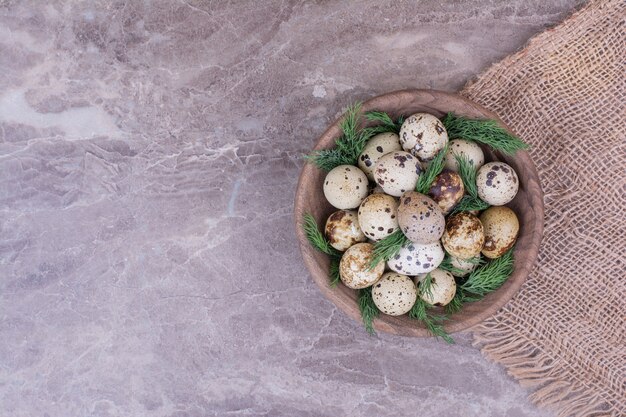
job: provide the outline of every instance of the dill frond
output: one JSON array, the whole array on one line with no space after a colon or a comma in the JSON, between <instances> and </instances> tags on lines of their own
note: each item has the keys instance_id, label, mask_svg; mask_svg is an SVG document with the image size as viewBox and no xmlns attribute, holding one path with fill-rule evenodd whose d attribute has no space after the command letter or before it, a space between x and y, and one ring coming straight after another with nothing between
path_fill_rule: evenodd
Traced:
<instances>
[{"instance_id":1,"label":"dill frond","mask_svg":"<svg viewBox=\"0 0 626 417\"><path fill-rule=\"evenodd\" d=\"M403 245L407 244L409 240L402 232L399 228L393 233L385 238L378 241L374 244L373 256L370 265L370 269L373 268L381 262L385 262L398 254Z\"/></svg>"},{"instance_id":2,"label":"dill frond","mask_svg":"<svg viewBox=\"0 0 626 417\"><path fill-rule=\"evenodd\" d=\"M380 311L375 304L372 297L372 291L371 287L367 287L369 288L360 289L358 293L358 302L361 315L366 331L371 335L375 334L373 326L373 320L379 316Z\"/></svg>"},{"instance_id":3,"label":"dill frond","mask_svg":"<svg viewBox=\"0 0 626 417\"><path fill-rule=\"evenodd\" d=\"M499 258L490 261L472 272L465 283L461 285L462 290L468 294L472 301L476 301L481 299L486 295L500 288L513 272L514 268L514 263L513 248L512 248Z\"/></svg>"},{"instance_id":4,"label":"dill frond","mask_svg":"<svg viewBox=\"0 0 626 417\"><path fill-rule=\"evenodd\" d=\"M435 179L442 171L445 165L444 158L448 150L448 145L446 145L433 159L424 173L419 176L418 181L416 187L416 191L423 194L427 195L429 191L431 186Z\"/></svg>"},{"instance_id":5,"label":"dill frond","mask_svg":"<svg viewBox=\"0 0 626 417\"><path fill-rule=\"evenodd\" d=\"M330 285L332 287L336 287L340 281L340 267L339 269L340 263L340 258L335 257L331 257L329 269L329 273Z\"/></svg>"},{"instance_id":6,"label":"dill frond","mask_svg":"<svg viewBox=\"0 0 626 417\"><path fill-rule=\"evenodd\" d=\"M461 177L465 189L467 193L461 200L453 210L453 213L464 211L484 210L490 206L488 204L479 198L476 181L477 170L465 155L455 155L455 158L458 164L459 168L458 172Z\"/></svg>"},{"instance_id":7,"label":"dill frond","mask_svg":"<svg viewBox=\"0 0 626 417\"><path fill-rule=\"evenodd\" d=\"M524 150L529 149L528 145L502 127L494 120L469 119L449 113L441 120L444 126L450 139L454 139L459 138L482 143L489 146L493 149L508 155L512 155L519 150Z\"/></svg>"},{"instance_id":8,"label":"dill frond","mask_svg":"<svg viewBox=\"0 0 626 417\"><path fill-rule=\"evenodd\" d=\"M341 253L331 246L327 239L319 229L315 218L309 213L305 213L303 217L303 228L307 237L307 238L312 246L319 251L337 259L341 257Z\"/></svg>"},{"instance_id":9,"label":"dill frond","mask_svg":"<svg viewBox=\"0 0 626 417\"><path fill-rule=\"evenodd\" d=\"M434 336L442 339L449 344L454 344L454 340L448 335L441 323L447 317L434 315L429 312L430 306L418 296L415 304L409 312L409 317L422 322L430 333Z\"/></svg>"}]
</instances>

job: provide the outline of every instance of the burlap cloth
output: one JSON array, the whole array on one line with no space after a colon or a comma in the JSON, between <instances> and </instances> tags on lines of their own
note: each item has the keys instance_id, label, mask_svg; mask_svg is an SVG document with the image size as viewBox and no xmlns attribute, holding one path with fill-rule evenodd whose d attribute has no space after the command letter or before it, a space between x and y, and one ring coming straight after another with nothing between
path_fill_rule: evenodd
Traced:
<instances>
[{"instance_id":1,"label":"burlap cloth","mask_svg":"<svg viewBox=\"0 0 626 417\"><path fill-rule=\"evenodd\" d=\"M545 195L546 213L545 233L536 267L519 293L495 316L475 328L475 342L488 357L501 364L524 385L533 387L532 401L550 407L560 416L626 416L626 349L625 344L626 288L625 248L626 232L626 166L625 113L626 1L592 1L560 25L533 38L523 50L496 64L464 88L462 94L482 104L499 115L507 125L532 146L531 155L537 166Z\"/></svg>"}]
</instances>

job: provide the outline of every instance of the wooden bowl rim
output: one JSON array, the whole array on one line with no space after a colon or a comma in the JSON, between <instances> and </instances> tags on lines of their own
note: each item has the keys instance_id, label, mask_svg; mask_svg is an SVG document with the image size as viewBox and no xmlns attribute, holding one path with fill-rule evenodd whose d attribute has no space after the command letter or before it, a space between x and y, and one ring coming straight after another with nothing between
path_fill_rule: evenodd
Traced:
<instances>
[{"instance_id":1,"label":"wooden bowl rim","mask_svg":"<svg viewBox=\"0 0 626 417\"><path fill-rule=\"evenodd\" d=\"M523 260L516 256L515 269L512 275L501 288L474 305L483 303L486 307L472 315L462 315L463 311L452 316L444 326L447 332L452 333L466 330L490 317L506 304L521 287L535 264L543 234L544 218L544 210L543 195L537 170L527 151L518 151L513 158L518 164L524 166L525 175L523 183L530 198L529 210L533 212L535 220L531 230L524 231L531 234L530 242ZM320 255L309 243L303 230L302 220L308 195L304 191L305 179L319 169L310 163L305 163L300 174L295 195L294 210L296 232L303 261L316 284L324 295L350 317L361 322L360 312L356 300L356 292L348 289L339 290L342 284L334 288L329 285L326 261L326 271L317 259ZM436 90L416 89L407 89L388 93L371 98L363 103L362 112L377 110L386 111L384 104L391 99L400 101L407 100L423 101L425 105L433 100L456 101L490 119L496 120L503 127L511 131L500 119L497 115L478 104L456 94ZM404 316L394 317L381 314L379 318L375 319L373 325L376 330L393 334L416 337L430 337L430 333L419 323ZM341 133L339 126L343 114L320 136L313 149L317 150L332 147L334 141ZM511 158L503 155L502 159Z\"/></svg>"}]
</instances>

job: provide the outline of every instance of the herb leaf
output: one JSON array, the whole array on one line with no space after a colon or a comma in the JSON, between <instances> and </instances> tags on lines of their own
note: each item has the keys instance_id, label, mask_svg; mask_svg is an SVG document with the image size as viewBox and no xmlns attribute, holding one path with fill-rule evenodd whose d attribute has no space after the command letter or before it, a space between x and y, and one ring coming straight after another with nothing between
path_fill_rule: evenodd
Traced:
<instances>
[{"instance_id":1,"label":"herb leaf","mask_svg":"<svg viewBox=\"0 0 626 417\"><path fill-rule=\"evenodd\" d=\"M453 213L464 211L484 210L490 206L488 204L479 198L476 181L477 170L465 155L454 155L459 167L458 173L461 177L465 189L467 193L453 210Z\"/></svg>"},{"instance_id":2,"label":"herb leaf","mask_svg":"<svg viewBox=\"0 0 626 417\"><path fill-rule=\"evenodd\" d=\"M321 252L331 256L331 258L340 258L342 253L333 248L320 230L314 217L309 213L305 213L303 217L303 228L310 243L313 247Z\"/></svg>"},{"instance_id":3,"label":"herb leaf","mask_svg":"<svg viewBox=\"0 0 626 417\"><path fill-rule=\"evenodd\" d=\"M385 238L376 242L374 245L373 256L370 265L370 269L374 268L380 262L384 262L394 257L399 252L403 245L407 244L409 240L402 232L399 228L393 233Z\"/></svg>"},{"instance_id":4,"label":"herb leaf","mask_svg":"<svg viewBox=\"0 0 626 417\"><path fill-rule=\"evenodd\" d=\"M416 187L416 191L423 194L427 195L429 191L431 186L435 179L441 172L445 164L444 158L448 150L448 145L446 145L433 159L424 173L419 176L418 181Z\"/></svg>"},{"instance_id":5,"label":"herb leaf","mask_svg":"<svg viewBox=\"0 0 626 417\"><path fill-rule=\"evenodd\" d=\"M378 123L377 125L367 128L369 133L372 135L380 133L391 132L398 134L404 119L403 117L399 117L395 123L393 120L387 113L376 111L370 111L365 114L365 118L369 121Z\"/></svg>"},{"instance_id":6,"label":"herb leaf","mask_svg":"<svg viewBox=\"0 0 626 417\"><path fill-rule=\"evenodd\" d=\"M432 286L437 284L433 283L432 277L430 273L426 273L428 274L424 277L424 279L419 281L419 292L424 295L428 298L432 299Z\"/></svg>"},{"instance_id":7,"label":"herb leaf","mask_svg":"<svg viewBox=\"0 0 626 417\"><path fill-rule=\"evenodd\" d=\"M510 248L505 254L498 258L491 261L472 272L465 283L461 285L462 290L468 294L472 301L476 301L481 299L486 295L498 289L507 280L514 270L514 263L513 248Z\"/></svg>"},{"instance_id":8,"label":"herb leaf","mask_svg":"<svg viewBox=\"0 0 626 417\"><path fill-rule=\"evenodd\" d=\"M330 261L329 272L330 286L332 287L336 287L340 281L340 259L335 257L332 257Z\"/></svg>"},{"instance_id":9,"label":"herb leaf","mask_svg":"<svg viewBox=\"0 0 626 417\"><path fill-rule=\"evenodd\" d=\"M454 340L448 335L441 323L447 317L434 315L429 312L430 306L418 295L416 302L409 312L409 317L422 322L430 333L435 337L441 338L446 342L450 344L454 344Z\"/></svg>"},{"instance_id":10,"label":"herb leaf","mask_svg":"<svg viewBox=\"0 0 626 417\"><path fill-rule=\"evenodd\" d=\"M360 289L358 293L358 302L361 315L366 331L371 335L375 334L373 326L373 320L379 316L380 311L375 304L372 297L372 291L371 287L367 287L369 288Z\"/></svg>"},{"instance_id":11,"label":"herb leaf","mask_svg":"<svg viewBox=\"0 0 626 417\"><path fill-rule=\"evenodd\" d=\"M519 150L524 150L530 148L527 144L503 128L494 120L469 119L449 113L441 120L444 126L450 139L460 138L485 144L496 150L508 155L512 155Z\"/></svg>"},{"instance_id":12,"label":"herb leaf","mask_svg":"<svg viewBox=\"0 0 626 417\"><path fill-rule=\"evenodd\" d=\"M319 168L328 171L340 165L356 165L358 157L370 136L369 132L359 129L359 125L361 121L361 103L356 103L347 109L340 125L342 132L342 136L335 141L335 148L315 151L310 154L305 156L305 159L313 163Z\"/></svg>"},{"instance_id":13,"label":"herb leaf","mask_svg":"<svg viewBox=\"0 0 626 417\"><path fill-rule=\"evenodd\" d=\"M456 292L454 298L445 306L445 310L447 314L451 315L456 313L461 310L463 305L465 301L465 296L463 290L457 286Z\"/></svg>"}]
</instances>

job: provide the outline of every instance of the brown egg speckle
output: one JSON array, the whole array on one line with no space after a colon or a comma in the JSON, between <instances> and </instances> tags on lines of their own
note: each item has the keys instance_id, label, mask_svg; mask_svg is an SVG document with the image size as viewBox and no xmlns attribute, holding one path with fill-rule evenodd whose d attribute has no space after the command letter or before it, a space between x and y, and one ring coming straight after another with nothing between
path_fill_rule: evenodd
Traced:
<instances>
[{"instance_id":1,"label":"brown egg speckle","mask_svg":"<svg viewBox=\"0 0 626 417\"><path fill-rule=\"evenodd\" d=\"M484 235L483 225L477 217L467 212L462 212L451 215L447 220L442 238L442 243L446 251L451 255L461 259L468 259L479 255L483 247L485 238Z\"/></svg>"}]
</instances>

